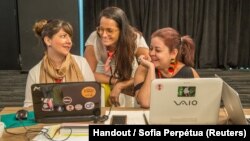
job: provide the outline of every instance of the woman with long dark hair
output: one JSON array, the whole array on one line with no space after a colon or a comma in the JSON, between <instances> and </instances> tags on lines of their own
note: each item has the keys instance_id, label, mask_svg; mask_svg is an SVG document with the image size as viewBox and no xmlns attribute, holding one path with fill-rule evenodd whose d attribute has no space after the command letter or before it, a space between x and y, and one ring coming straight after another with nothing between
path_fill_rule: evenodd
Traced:
<instances>
[{"instance_id":1,"label":"woman with long dark hair","mask_svg":"<svg viewBox=\"0 0 250 141\"><path fill-rule=\"evenodd\" d=\"M144 39L140 33L134 28L130 25L126 15L122 9L115 7L106 7L100 14L96 31L92 32L85 44L86 48L85 52L85 56L91 68L94 73L95 77L98 82L108 84L112 87L109 98L110 103L119 106L128 106L133 107L133 102L128 102L134 99L133 98L125 95L133 95L133 88L132 90L134 80L133 79L134 72L138 65L137 66L136 56L148 54L148 47ZM120 93L124 93L121 96Z\"/></svg>"}]
</instances>

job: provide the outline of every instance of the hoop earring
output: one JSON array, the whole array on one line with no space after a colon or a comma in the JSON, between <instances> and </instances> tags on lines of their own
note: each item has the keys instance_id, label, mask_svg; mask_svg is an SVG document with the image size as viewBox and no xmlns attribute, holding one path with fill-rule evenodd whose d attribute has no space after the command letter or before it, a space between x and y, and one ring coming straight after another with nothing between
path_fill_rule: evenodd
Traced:
<instances>
[{"instance_id":1,"label":"hoop earring","mask_svg":"<svg viewBox=\"0 0 250 141\"><path fill-rule=\"evenodd\" d=\"M171 59L170 61L170 65L168 69L169 74L173 75L174 71L176 67L176 60L175 59Z\"/></svg>"}]
</instances>

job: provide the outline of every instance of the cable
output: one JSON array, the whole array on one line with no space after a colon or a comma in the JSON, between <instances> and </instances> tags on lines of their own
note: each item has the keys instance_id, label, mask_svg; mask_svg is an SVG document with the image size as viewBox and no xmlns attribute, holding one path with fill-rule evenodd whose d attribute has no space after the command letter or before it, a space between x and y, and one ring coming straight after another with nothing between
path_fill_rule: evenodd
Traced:
<instances>
[{"instance_id":1,"label":"cable","mask_svg":"<svg viewBox=\"0 0 250 141\"><path fill-rule=\"evenodd\" d=\"M21 133L15 133L9 132L7 127L3 129L5 130L5 132L9 134L16 135L21 135L26 133L27 132ZM20 119L18 119L20 123L21 123L23 128L27 131L27 129L24 125L22 120ZM15 126L13 125L18 124L18 122L16 122L8 126L10 127Z\"/></svg>"},{"instance_id":2,"label":"cable","mask_svg":"<svg viewBox=\"0 0 250 141\"><path fill-rule=\"evenodd\" d=\"M48 139L52 141L65 141L70 138L70 137L72 134L72 129L70 128L68 128L70 131L69 135L64 139L62 140L54 140L55 135L60 131L61 127L57 129L55 133L54 133L52 137L48 134L49 130L50 129L44 128L26 128L23 122L23 120L19 119L19 121L22 125L22 126L25 130L26 131L22 133L18 133L10 132L9 133L8 128L4 128L4 129L7 134L16 135L25 135L25 136L28 140L32 140L30 139L34 136L31 137L30 135L33 133L39 133L35 135L43 134L47 139ZM8 127L11 127L15 125L16 123L17 125L17 122L12 124ZM63 128L65 128L64 126Z\"/></svg>"},{"instance_id":3,"label":"cable","mask_svg":"<svg viewBox=\"0 0 250 141\"><path fill-rule=\"evenodd\" d=\"M104 115L100 117L99 116L95 116L94 123L101 122L106 122L104 121L108 120L109 116L110 116L111 110L113 106L112 104L109 109L109 111L108 115Z\"/></svg>"}]
</instances>

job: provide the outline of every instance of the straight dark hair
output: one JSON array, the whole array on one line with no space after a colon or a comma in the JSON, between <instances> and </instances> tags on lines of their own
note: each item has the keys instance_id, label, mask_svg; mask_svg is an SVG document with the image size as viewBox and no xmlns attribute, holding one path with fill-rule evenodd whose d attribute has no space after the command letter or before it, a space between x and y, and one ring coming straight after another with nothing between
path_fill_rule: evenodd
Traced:
<instances>
[{"instance_id":1,"label":"straight dark hair","mask_svg":"<svg viewBox=\"0 0 250 141\"><path fill-rule=\"evenodd\" d=\"M107 7L100 13L98 21L98 26L100 25L100 21L102 17L105 17L114 20L117 24L120 31L120 33L115 52L115 67L114 74L117 74L118 76L119 81L129 80L131 78L132 70L133 72L133 67L132 67L134 59L136 47L136 38L137 36L135 31L131 25L130 25L126 15L123 10L117 7Z\"/></svg>"}]
</instances>

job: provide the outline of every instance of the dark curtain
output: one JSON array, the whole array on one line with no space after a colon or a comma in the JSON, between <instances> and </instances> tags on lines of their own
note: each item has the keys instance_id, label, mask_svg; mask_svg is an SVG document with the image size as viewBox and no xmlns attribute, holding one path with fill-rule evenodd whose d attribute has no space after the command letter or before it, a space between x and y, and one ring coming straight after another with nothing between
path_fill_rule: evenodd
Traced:
<instances>
[{"instance_id":1,"label":"dark curtain","mask_svg":"<svg viewBox=\"0 0 250 141\"><path fill-rule=\"evenodd\" d=\"M167 27L172 27L178 30L183 35L189 35L194 39L196 46L195 67L198 68L241 68L239 67L249 68L250 64L250 43L249 39L250 29L250 18L249 14L250 0L85 0L85 41L89 35L96 28L96 21L101 10L108 6L115 6L119 7L125 11L132 25L142 32L149 46L150 43L150 37L151 33L160 28Z\"/></svg>"}]
</instances>

